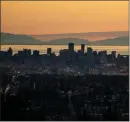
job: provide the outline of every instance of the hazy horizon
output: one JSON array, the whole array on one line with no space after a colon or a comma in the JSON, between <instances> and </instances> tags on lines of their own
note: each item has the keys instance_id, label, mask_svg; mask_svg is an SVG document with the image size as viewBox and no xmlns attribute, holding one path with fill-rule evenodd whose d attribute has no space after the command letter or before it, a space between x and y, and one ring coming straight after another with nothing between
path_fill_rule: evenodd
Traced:
<instances>
[{"instance_id":1,"label":"hazy horizon","mask_svg":"<svg viewBox=\"0 0 130 122\"><path fill-rule=\"evenodd\" d=\"M28 34L16 33L18 32L14 33L8 32L4 31L6 32L2 31L1 33L8 33L12 34L25 35L30 36L34 35L32 36L43 35L56 35L69 34L79 34L92 33L108 33L121 32L129 32L129 30L119 31L120 30L116 31L95 31L81 32L77 32L73 33L75 32L65 33L56 33L42 34L43 33L39 34Z\"/></svg>"},{"instance_id":2,"label":"hazy horizon","mask_svg":"<svg viewBox=\"0 0 130 122\"><path fill-rule=\"evenodd\" d=\"M39 35L52 35L65 34L74 34L87 33L103 33L116 32L128 32L128 30L121 31L117 30L119 31L94 31L82 32L77 32L73 33L75 32L65 33L56 33L44 34L36 34ZM33 34L29 34L27 35L31 35ZM35 35L34 33L33 35Z\"/></svg>"}]
</instances>

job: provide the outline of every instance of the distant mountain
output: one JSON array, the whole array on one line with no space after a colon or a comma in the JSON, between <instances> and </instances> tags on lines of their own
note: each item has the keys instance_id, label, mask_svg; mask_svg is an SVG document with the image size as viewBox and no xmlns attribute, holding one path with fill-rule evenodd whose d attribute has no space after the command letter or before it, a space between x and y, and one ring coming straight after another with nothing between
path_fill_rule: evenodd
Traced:
<instances>
[{"instance_id":1,"label":"distant mountain","mask_svg":"<svg viewBox=\"0 0 130 122\"><path fill-rule=\"evenodd\" d=\"M102 40L110 38L109 39L125 36L129 36L128 31L114 31L112 32L95 32L81 33L75 33L61 34L51 34L41 35L43 34L39 35L29 35L32 36L34 38L38 39L42 41L46 41L55 40L63 38L78 38L87 40L91 41Z\"/></svg>"},{"instance_id":2,"label":"distant mountain","mask_svg":"<svg viewBox=\"0 0 130 122\"><path fill-rule=\"evenodd\" d=\"M60 39L52 40L47 42L43 42L44 44L51 45L66 45L70 42L74 43L75 45L86 44L87 44L87 45L91 43L87 40L75 38L62 38Z\"/></svg>"},{"instance_id":3,"label":"distant mountain","mask_svg":"<svg viewBox=\"0 0 130 122\"><path fill-rule=\"evenodd\" d=\"M123 36L125 37L120 37L112 39L108 39L97 41L90 43L93 45L102 45L115 46L128 46L129 44L129 37L127 36Z\"/></svg>"},{"instance_id":4,"label":"distant mountain","mask_svg":"<svg viewBox=\"0 0 130 122\"><path fill-rule=\"evenodd\" d=\"M48 45L66 45L70 42L76 43L74 44L77 45L83 44L97 46L95 45L102 46L100 45L109 46L128 46L129 44L129 37L127 36L123 36L125 37L120 37L116 38L103 40L97 41L92 42L87 40L75 38L64 38L53 40L47 42L43 42L43 44Z\"/></svg>"},{"instance_id":5,"label":"distant mountain","mask_svg":"<svg viewBox=\"0 0 130 122\"><path fill-rule=\"evenodd\" d=\"M44 41L44 42L34 38L30 36L23 35L17 34L3 33L2 32L0 36L1 38L1 44L22 45L66 45L70 42L76 43L74 44L77 45L83 44L90 45L99 45L99 46L101 45L108 46L106 45L111 46L128 46L129 44L129 37L127 36L123 36L115 38L113 38L97 41L88 41L87 39L75 38L70 37L66 38L62 38L48 41Z\"/></svg>"},{"instance_id":6,"label":"distant mountain","mask_svg":"<svg viewBox=\"0 0 130 122\"><path fill-rule=\"evenodd\" d=\"M0 35L1 40L1 44L5 44L18 45L31 45L34 44L32 45L42 44L43 42L30 36L23 35L17 34L3 33L3 31Z\"/></svg>"}]
</instances>

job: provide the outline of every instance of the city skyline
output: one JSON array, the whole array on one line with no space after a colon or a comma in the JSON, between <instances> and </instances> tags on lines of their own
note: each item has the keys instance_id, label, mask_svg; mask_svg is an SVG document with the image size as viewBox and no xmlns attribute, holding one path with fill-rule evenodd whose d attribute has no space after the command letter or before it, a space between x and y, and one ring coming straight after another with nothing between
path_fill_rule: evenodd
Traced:
<instances>
[{"instance_id":1,"label":"city skyline","mask_svg":"<svg viewBox=\"0 0 130 122\"><path fill-rule=\"evenodd\" d=\"M73 2L69 1L57 1L53 2L39 1L38 2L34 1L22 1L24 2L18 1L2 1L1 4L1 15L2 21L1 20L2 29L1 27L2 32L8 32L16 34L18 33L21 34L50 34L69 33L90 32L95 32L116 31L127 31L128 29L128 1L121 2L113 1L97 1L99 2L91 1L93 2L87 1L81 2L77 1Z\"/></svg>"},{"instance_id":2,"label":"city skyline","mask_svg":"<svg viewBox=\"0 0 130 122\"><path fill-rule=\"evenodd\" d=\"M1 120L4 121L129 121L129 42L128 19L128 1L1 1L1 31L0 38L1 36L0 51L0 73L1 115Z\"/></svg>"}]
</instances>

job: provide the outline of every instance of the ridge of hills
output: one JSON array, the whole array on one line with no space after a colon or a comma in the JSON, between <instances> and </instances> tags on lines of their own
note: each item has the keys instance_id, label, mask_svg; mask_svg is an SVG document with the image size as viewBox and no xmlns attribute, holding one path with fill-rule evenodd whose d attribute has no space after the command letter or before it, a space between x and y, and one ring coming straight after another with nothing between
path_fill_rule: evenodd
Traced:
<instances>
[{"instance_id":1,"label":"ridge of hills","mask_svg":"<svg viewBox=\"0 0 130 122\"><path fill-rule=\"evenodd\" d=\"M2 32L0 35L1 40L1 44L9 45L7 44L11 45L9 44L14 45L27 45L25 44L29 45L33 44L33 45L37 44L35 45L39 44L43 44L41 43L43 42L30 36L18 34L4 33Z\"/></svg>"},{"instance_id":2,"label":"ridge of hills","mask_svg":"<svg viewBox=\"0 0 130 122\"><path fill-rule=\"evenodd\" d=\"M47 41L42 41L33 37L25 35L17 34L3 33L3 31L0 35L1 39L1 44L6 45L66 45L70 42L72 42L76 44L74 45L87 44L85 45L102 46L128 46L129 44L129 37L127 36L122 36L114 38L106 39L102 40L94 41L93 42L86 39L76 38L69 37L67 38L63 38Z\"/></svg>"}]
</instances>

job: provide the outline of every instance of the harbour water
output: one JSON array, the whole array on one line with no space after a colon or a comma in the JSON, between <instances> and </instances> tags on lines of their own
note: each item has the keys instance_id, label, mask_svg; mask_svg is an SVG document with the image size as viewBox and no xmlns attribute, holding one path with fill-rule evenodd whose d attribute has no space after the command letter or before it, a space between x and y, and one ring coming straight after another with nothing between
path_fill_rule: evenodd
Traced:
<instances>
[{"instance_id":1,"label":"harbour water","mask_svg":"<svg viewBox=\"0 0 130 122\"><path fill-rule=\"evenodd\" d=\"M40 54L45 54L47 52L47 48L52 48L52 52L53 52L57 55L59 54L59 50L63 49L67 49L69 47L66 45L1 45L1 50L6 51L10 46L13 50L13 54L17 53L19 49L20 50L27 49L31 49L32 51L35 50L39 50L40 52ZM107 50L108 54L112 52L110 51L115 51L118 53L116 54L127 55L129 54L129 46L86 46L85 49L86 52L87 48L88 47L92 47L93 49L94 50L98 52L98 51ZM80 49L80 45L75 45L75 51L79 50Z\"/></svg>"}]
</instances>

